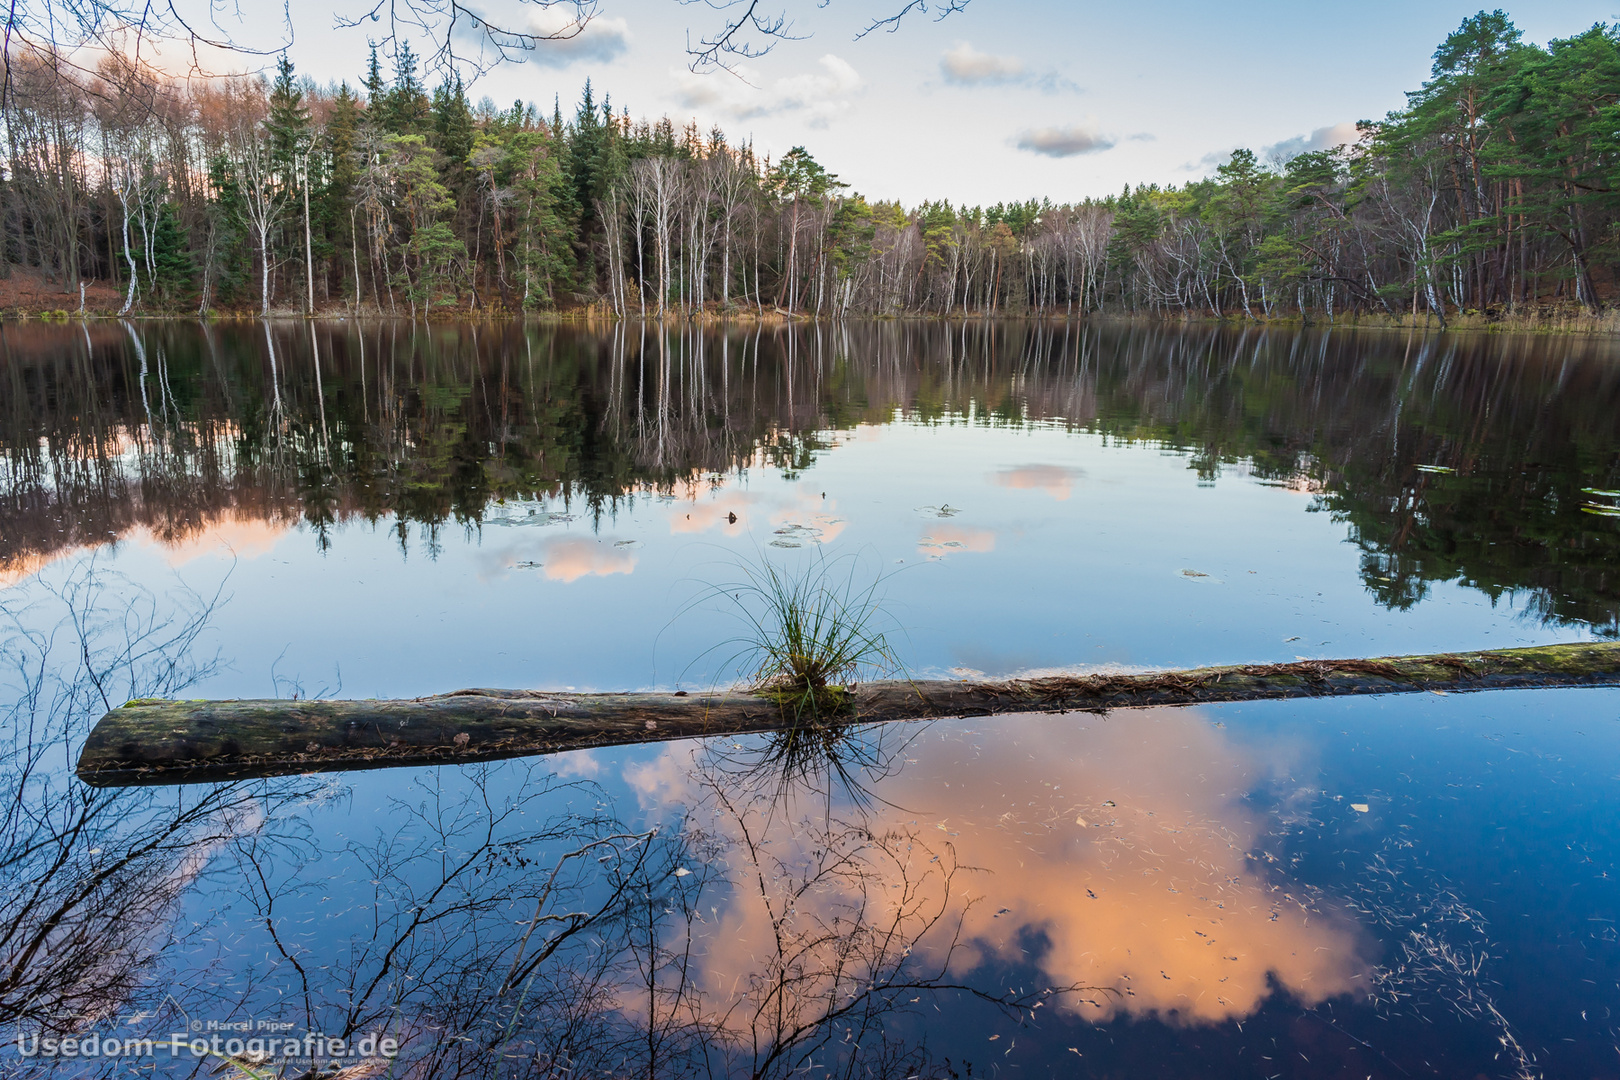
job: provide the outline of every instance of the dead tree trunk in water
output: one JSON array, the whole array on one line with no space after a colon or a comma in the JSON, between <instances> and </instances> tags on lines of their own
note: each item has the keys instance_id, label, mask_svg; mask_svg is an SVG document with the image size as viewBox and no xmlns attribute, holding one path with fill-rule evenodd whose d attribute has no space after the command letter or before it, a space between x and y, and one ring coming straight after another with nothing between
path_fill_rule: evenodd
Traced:
<instances>
[{"instance_id":1,"label":"dead tree trunk in water","mask_svg":"<svg viewBox=\"0 0 1620 1080\"><path fill-rule=\"evenodd\" d=\"M834 692L831 706L809 719L784 705L785 695L742 690L706 693L555 693L543 691L474 689L412 700L337 700L133 701L108 713L86 739L77 774L94 786L184 783L320 771L457 763L676 739L786 730L806 724L835 725L1011 713L1083 711L1320 696L1574 686L1620 685L1620 643L1579 643L1531 648L1371 659L1321 660L1130 674L1098 674L990 681L899 680L868 683Z\"/></svg>"}]
</instances>

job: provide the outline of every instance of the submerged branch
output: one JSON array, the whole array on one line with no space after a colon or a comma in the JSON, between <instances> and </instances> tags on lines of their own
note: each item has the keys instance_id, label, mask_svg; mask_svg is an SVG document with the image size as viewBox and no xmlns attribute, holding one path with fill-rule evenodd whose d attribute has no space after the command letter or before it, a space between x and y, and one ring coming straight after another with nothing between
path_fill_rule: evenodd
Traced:
<instances>
[{"instance_id":1,"label":"submerged branch","mask_svg":"<svg viewBox=\"0 0 1620 1080\"><path fill-rule=\"evenodd\" d=\"M789 730L804 724L774 696L752 693L555 693L543 691L474 689L410 700L331 700L133 701L106 714L89 735L77 767L80 778L95 786L165 784L336 770L457 763L705 736ZM983 682L928 680L870 682L849 689L843 714L814 721L823 726L1009 713L1082 711L1317 696L1620 684L1620 643L1578 643L1483 652L1215 667L1181 671L1063 676Z\"/></svg>"}]
</instances>

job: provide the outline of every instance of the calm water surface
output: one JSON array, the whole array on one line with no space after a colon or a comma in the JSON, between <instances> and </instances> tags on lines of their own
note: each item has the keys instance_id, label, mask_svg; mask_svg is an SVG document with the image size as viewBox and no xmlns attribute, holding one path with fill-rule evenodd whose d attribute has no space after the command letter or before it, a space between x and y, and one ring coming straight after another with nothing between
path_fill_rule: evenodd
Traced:
<instances>
[{"instance_id":1,"label":"calm water surface","mask_svg":"<svg viewBox=\"0 0 1620 1080\"><path fill-rule=\"evenodd\" d=\"M804 756L762 737L649 746L479 766L93 793L70 776L77 741L106 706L133 696L406 696L467 686L700 687L737 678L738 613L716 590L760 562L878 582L890 636L910 671L930 675L1190 665L1504 646L1620 635L1620 350L1604 339L1101 327L884 325L755 334L304 324L0 327L0 573L10 705L0 1016L24 1034L0 1068L77 1075L208 1072L189 1052L138 1060L23 1057L33 1033L135 1036L225 1023L403 1042L394 1076L927 1075L1596 1077L1620 1075L1616 798L1620 790L1620 691L1593 690L1335 700L907 725L855 733Z\"/></svg>"}]
</instances>

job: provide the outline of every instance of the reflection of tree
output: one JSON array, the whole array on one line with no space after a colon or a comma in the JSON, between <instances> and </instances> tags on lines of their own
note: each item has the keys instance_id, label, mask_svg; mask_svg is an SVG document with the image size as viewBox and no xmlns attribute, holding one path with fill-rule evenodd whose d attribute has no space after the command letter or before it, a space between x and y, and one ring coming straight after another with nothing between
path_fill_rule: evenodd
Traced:
<instances>
[{"instance_id":1,"label":"reflection of tree","mask_svg":"<svg viewBox=\"0 0 1620 1080\"><path fill-rule=\"evenodd\" d=\"M690 813L711 822L702 835L715 861L726 868L727 909L706 932L701 969L689 972L715 1050L725 1056L720 1075L789 1076L819 1069L851 1072L868 1068L880 1075L917 1075L929 1065L925 1044L906 1040L895 1021L953 994L966 995L1016 1017L1060 998L1095 992L1079 985L996 992L972 976L977 954L965 937L966 918L975 901L963 899L962 879L974 870L959 864L953 844L929 842L917 828L884 826L864 814L793 813L800 795L831 808L825 791L752 773L740 783L730 767L715 768L717 758L699 753L694 774L703 799ZM888 768L882 753L869 761L880 773Z\"/></svg>"},{"instance_id":2,"label":"reflection of tree","mask_svg":"<svg viewBox=\"0 0 1620 1080\"><path fill-rule=\"evenodd\" d=\"M41 738L18 743L19 787L3 835L8 872L40 888L4 897L7 926L50 927L51 947L31 954L5 940L5 971L27 976L6 986L0 1004L25 1025L84 1031L116 1011L159 1014L168 995L189 1015L286 1020L331 1035L394 1034L404 1045L397 1077L786 1076L809 1071L944 1076L930 1056L923 1019L967 999L1027 1023L1043 1008L1101 1016L1125 1007L1119 989L1093 990L1069 981L1085 970L1036 954L1014 982L1003 978L1014 919L1001 922L969 896L989 884L1007 904L1022 894L1047 943L1018 938L1038 953L1079 940L1050 921L1081 879L1028 850L1011 859L998 805L958 838L913 820L942 777L897 770L921 728L853 729L790 754L764 737L669 748L630 781L672 817L658 823L618 807L593 782L560 779L532 760L420 771L359 818L337 782L308 779L167 789L84 790L64 771L39 770ZM178 689L200 669L189 660L208 608L165 620L154 606L109 610L87 576L56 597L75 617L61 647L20 635L10 655L29 658L30 686L72 688L23 698L17 731L69 733L118 696ZM1222 759L1214 730L1192 717L1126 738L1050 725L1062 742L1001 748L959 765L1023 809L1013 769L1058 800L1084 799L1100 774L1122 784L1121 760L1139 761L1159 788L1236 799L1244 763ZM1219 877L1218 892L1239 882L1244 836L1183 824L1217 818L1224 802L1142 800L1146 832L1123 825L1122 843L1188 856L1183 873ZM1290 938L1291 914L1266 922L1263 902L1219 892L1249 913L1222 932L1264 972L1267 941L1303 958L1277 975L1286 987L1325 969L1309 944L1343 944L1331 931ZM1177 759L1199 776L1163 775L1171 758L1137 742L1150 735L1182 748L1201 732L1200 752ZM1058 803L1021 810L1015 830L1076 812ZM833 782L880 781L887 801L828 791ZM1069 932L1107 907L1093 898L1071 906ZM1170 903L1214 915L1207 897ZM34 625L38 613L15 611L18 624ZM1099 757L1085 772L1078 746ZM56 685L36 673L67 670ZM1047 857L1074 860L1060 844Z\"/></svg>"},{"instance_id":3,"label":"reflection of tree","mask_svg":"<svg viewBox=\"0 0 1620 1080\"><path fill-rule=\"evenodd\" d=\"M178 693L210 669L191 658L212 606L202 601L174 612L126 582L111 582L91 565L30 604L17 597L0 609L9 629L0 651L11 675L5 724L10 740L0 751L0 871L6 884L0 892L0 1021L48 1031L75 1033L106 1019L140 989L163 947L183 895L194 886L215 851L234 839L254 831L308 782L237 783L181 789L94 789L72 778L72 751L95 717L125 698ZM56 613L64 617L55 631L38 629Z\"/></svg>"},{"instance_id":4,"label":"reflection of tree","mask_svg":"<svg viewBox=\"0 0 1620 1080\"><path fill-rule=\"evenodd\" d=\"M403 1043L393 1075L414 1077L683 1076L786 1076L817 1068L899 1075L935 1075L921 1036L898 1019L964 994L1019 1018L1075 988L1036 987L1014 993L970 978L976 956L963 939L965 875L949 842L929 842L914 829L872 826L858 810L796 816L795 799L831 806L824 794L753 772L746 784L707 757L694 761L697 803L661 826L629 827L592 782L561 780L528 761L426 771L388 803L374 828L353 829L327 787L271 808L275 820L199 838L176 894L191 887L212 918L149 959L143 984L122 991L153 1010L167 993L188 1013L295 1021L299 1028L350 1038L385 1031ZM736 912L766 928L738 951Z\"/></svg>"},{"instance_id":5,"label":"reflection of tree","mask_svg":"<svg viewBox=\"0 0 1620 1080\"><path fill-rule=\"evenodd\" d=\"M426 775L389 809L394 827L328 852L312 837L303 844L267 843L245 836L227 858L276 961L261 977L291 992L302 1026L347 1037L384 1030L400 1035L414 1076L493 1076L502 1060L607 1061L640 1035L613 1015L627 911L672 874L670 846L653 831L626 831L605 811L553 814L546 807L574 795L596 803L596 794L581 785L561 784L529 764L509 768ZM318 873L336 861L342 868L337 882ZM333 911L330 898L337 889L349 906Z\"/></svg>"},{"instance_id":6,"label":"reflection of tree","mask_svg":"<svg viewBox=\"0 0 1620 1080\"><path fill-rule=\"evenodd\" d=\"M1620 553L1620 524L1585 511L1583 489L1620 487L1620 444L1612 417L1620 379L1594 347L1565 339L1470 338L1084 325L880 325L713 332L620 327L606 335L524 328L379 326L255 331L171 326L141 329L143 364L127 335L109 332L87 342L72 331L26 327L6 334L0 414L5 483L0 491L0 572L19 573L59 552L143 528L176 543L225 518L310 526L323 539L343 520L391 518L405 544L416 527L430 550L445 523L477 528L491 503L556 498L607 513L622 500L704 484L753 466L800 473L831 445L827 431L892 420L897 409L916 422L1012 425L1053 420L1112 439L1186 450L1204 483L1238 463L1256 478L1317 493L1319 507L1343 519L1366 554L1365 583L1383 604L1415 604L1433 581L1458 580L1496 596L1513 593L1544 618L1620 629L1614 565Z\"/></svg>"}]
</instances>

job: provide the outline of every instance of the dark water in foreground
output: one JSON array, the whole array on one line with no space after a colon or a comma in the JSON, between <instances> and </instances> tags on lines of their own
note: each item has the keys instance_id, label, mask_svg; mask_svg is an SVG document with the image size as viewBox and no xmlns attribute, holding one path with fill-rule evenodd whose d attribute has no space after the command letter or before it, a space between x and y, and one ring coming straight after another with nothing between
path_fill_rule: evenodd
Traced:
<instances>
[{"instance_id":1,"label":"dark water in foreground","mask_svg":"<svg viewBox=\"0 0 1620 1080\"><path fill-rule=\"evenodd\" d=\"M702 686L737 675L737 613L713 588L737 580L741 561L879 577L891 640L914 673L1201 664L1502 646L1620 634L1620 358L1609 342L1578 339L1106 328L871 326L732 336L294 324L0 329L0 581L9 719L0 838L0 1020L23 1035L0 1059L19 1073L201 1075L218 1066L169 1036L396 1038L397 1062L336 1058L356 1076L925 1075L1598 1077L1620 1075L1619 690L1506 692L957 721L860 731L804 755L768 739L718 740L463 767L96 793L69 774L86 723L129 696L404 696L465 686ZM159 1039L151 1057L23 1058L33 1034Z\"/></svg>"}]
</instances>

